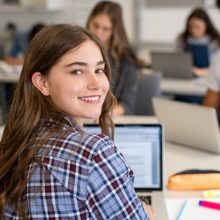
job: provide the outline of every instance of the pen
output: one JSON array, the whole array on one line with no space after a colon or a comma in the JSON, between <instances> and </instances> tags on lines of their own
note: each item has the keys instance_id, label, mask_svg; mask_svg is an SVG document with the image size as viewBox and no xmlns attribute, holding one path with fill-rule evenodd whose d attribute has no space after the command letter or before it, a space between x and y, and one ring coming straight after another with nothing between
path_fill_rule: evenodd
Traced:
<instances>
[{"instance_id":1,"label":"pen","mask_svg":"<svg viewBox=\"0 0 220 220\"><path fill-rule=\"evenodd\" d=\"M199 201L199 206L210 208L218 210L220 210L220 203L213 202L202 200Z\"/></svg>"},{"instance_id":2,"label":"pen","mask_svg":"<svg viewBox=\"0 0 220 220\"><path fill-rule=\"evenodd\" d=\"M182 205L180 209L176 218L176 220L180 220L180 218L182 214L184 209L185 209L187 202L187 200L185 200Z\"/></svg>"}]
</instances>

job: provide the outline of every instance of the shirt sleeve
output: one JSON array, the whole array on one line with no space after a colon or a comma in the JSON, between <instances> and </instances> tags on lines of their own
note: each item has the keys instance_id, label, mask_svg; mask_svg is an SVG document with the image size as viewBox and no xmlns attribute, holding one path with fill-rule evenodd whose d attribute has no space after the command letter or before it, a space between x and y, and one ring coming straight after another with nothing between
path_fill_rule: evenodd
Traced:
<instances>
[{"instance_id":1,"label":"shirt sleeve","mask_svg":"<svg viewBox=\"0 0 220 220\"><path fill-rule=\"evenodd\" d=\"M207 76L207 80L208 88L214 91L219 92L220 92L220 52L218 52L213 58L213 60L210 67L209 71L209 75Z\"/></svg>"},{"instance_id":2,"label":"shirt sleeve","mask_svg":"<svg viewBox=\"0 0 220 220\"><path fill-rule=\"evenodd\" d=\"M107 144L106 143L100 148L97 153L94 157L94 162L89 172L88 193L88 198L87 203L88 209L91 214L93 219L140 219L147 219L147 216L139 199L136 194L134 190L133 183L133 173L128 166L122 156L113 145L113 143L111 142Z\"/></svg>"}]
</instances>

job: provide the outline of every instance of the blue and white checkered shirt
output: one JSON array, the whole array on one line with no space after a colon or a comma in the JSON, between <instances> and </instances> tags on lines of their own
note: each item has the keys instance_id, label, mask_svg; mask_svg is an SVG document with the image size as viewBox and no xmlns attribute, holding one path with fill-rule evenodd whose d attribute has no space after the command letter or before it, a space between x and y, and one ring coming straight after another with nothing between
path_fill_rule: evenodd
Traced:
<instances>
[{"instance_id":1,"label":"blue and white checkered shirt","mask_svg":"<svg viewBox=\"0 0 220 220\"><path fill-rule=\"evenodd\" d=\"M64 127L62 135L51 137L38 153L37 158L40 158L41 164L34 162L30 164L29 171L29 179L26 193L27 211L29 219L45 220L44 219L56 220L60 219L64 220L95 219L99 220L122 219L147 219L144 209L133 188L133 173L125 161L123 157L118 151L113 142L109 137L102 134L89 134L80 132L68 121ZM20 219L16 213L12 208L8 207L5 212L5 219ZM46 128L42 126L39 134L43 134Z\"/></svg>"}]
</instances>

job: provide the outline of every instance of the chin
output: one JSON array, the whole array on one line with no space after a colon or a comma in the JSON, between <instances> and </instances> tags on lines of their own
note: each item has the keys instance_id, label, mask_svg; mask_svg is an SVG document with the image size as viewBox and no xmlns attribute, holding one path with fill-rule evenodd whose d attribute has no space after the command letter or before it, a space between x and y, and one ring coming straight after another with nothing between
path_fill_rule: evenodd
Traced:
<instances>
[{"instance_id":1,"label":"chin","mask_svg":"<svg viewBox=\"0 0 220 220\"><path fill-rule=\"evenodd\" d=\"M97 118L98 120L101 114L101 112L99 112L93 115L93 119L97 120Z\"/></svg>"},{"instance_id":2,"label":"chin","mask_svg":"<svg viewBox=\"0 0 220 220\"><path fill-rule=\"evenodd\" d=\"M90 119L94 119L95 120L99 119L101 112L96 112L98 113L89 114L91 115L86 115L85 118Z\"/></svg>"}]
</instances>

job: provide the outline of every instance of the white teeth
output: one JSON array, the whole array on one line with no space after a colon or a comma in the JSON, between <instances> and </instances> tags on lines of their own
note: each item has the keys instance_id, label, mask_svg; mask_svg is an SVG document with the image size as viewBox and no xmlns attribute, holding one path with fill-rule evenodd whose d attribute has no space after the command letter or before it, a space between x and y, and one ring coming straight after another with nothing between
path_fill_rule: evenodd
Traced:
<instances>
[{"instance_id":1,"label":"white teeth","mask_svg":"<svg viewBox=\"0 0 220 220\"><path fill-rule=\"evenodd\" d=\"M82 97L79 99L86 101L95 101L99 100L99 96L95 96L93 97Z\"/></svg>"}]
</instances>

